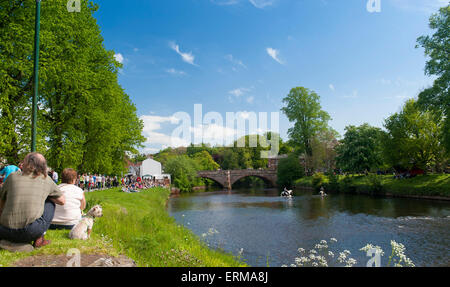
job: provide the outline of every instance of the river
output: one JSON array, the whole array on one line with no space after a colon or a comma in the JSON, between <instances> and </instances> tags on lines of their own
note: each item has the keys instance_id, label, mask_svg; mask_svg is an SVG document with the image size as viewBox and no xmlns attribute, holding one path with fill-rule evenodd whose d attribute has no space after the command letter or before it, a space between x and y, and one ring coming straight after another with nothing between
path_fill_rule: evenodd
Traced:
<instances>
[{"instance_id":1,"label":"river","mask_svg":"<svg viewBox=\"0 0 450 287\"><path fill-rule=\"evenodd\" d=\"M338 240L329 248L336 253L349 250L358 263L354 266L365 266L369 258L360 249L369 243L380 246L386 253L381 259L382 266L386 265L391 251L390 242L394 240L405 245L406 249L405 254L418 266L450 266L450 202L392 198L382 198L359 195L333 195L323 198L306 191L296 191L296 196L291 199L280 198L278 191L268 189L226 191L184 194L170 199L168 209L170 214L179 223L190 229L213 248L219 248L237 255L243 249L241 258L251 266L280 266L293 264L296 257L299 257L298 248L311 249L322 240L326 240L330 245L330 237Z\"/></svg>"}]
</instances>

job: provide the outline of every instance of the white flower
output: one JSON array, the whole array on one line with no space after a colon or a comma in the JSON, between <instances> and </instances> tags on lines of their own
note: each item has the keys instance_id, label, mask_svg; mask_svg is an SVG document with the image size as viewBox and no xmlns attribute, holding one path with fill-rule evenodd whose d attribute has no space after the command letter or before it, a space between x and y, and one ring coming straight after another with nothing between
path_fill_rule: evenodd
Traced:
<instances>
[{"instance_id":1,"label":"white flower","mask_svg":"<svg viewBox=\"0 0 450 287\"><path fill-rule=\"evenodd\" d=\"M333 259L334 257L334 253L331 251L329 251L328 254L328 256L332 257Z\"/></svg>"},{"instance_id":2,"label":"white flower","mask_svg":"<svg viewBox=\"0 0 450 287\"><path fill-rule=\"evenodd\" d=\"M298 251L300 253L304 253L305 251L305 249L301 248L299 248Z\"/></svg>"},{"instance_id":3,"label":"white flower","mask_svg":"<svg viewBox=\"0 0 450 287\"><path fill-rule=\"evenodd\" d=\"M341 252L340 251L339 256L337 260L341 263L344 263L347 258L347 255L345 253Z\"/></svg>"},{"instance_id":4,"label":"white flower","mask_svg":"<svg viewBox=\"0 0 450 287\"><path fill-rule=\"evenodd\" d=\"M374 246L371 244L367 244L366 246L360 249L360 251L369 252L367 251L375 249L377 254L380 254L378 255L384 256L384 252L380 246Z\"/></svg>"},{"instance_id":5,"label":"white flower","mask_svg":"<svg viewBox=\"0 0 450 287\"><path fill-rule=\"evenodd\" d=\"M331 238L330 241L333 242L337 242L337 239L335 238Z\"/></svg>"},{"instance_id":6,"label":"white flower","mask_svg":"<svg viewBox=\"0 0 450 287\"><path fill-rule=\"evenodd\" d=\"M353 267L357 262L355 259L351 258L349 258L346 263L346 266L344 267Z\"/></svg>"}]
</instances>

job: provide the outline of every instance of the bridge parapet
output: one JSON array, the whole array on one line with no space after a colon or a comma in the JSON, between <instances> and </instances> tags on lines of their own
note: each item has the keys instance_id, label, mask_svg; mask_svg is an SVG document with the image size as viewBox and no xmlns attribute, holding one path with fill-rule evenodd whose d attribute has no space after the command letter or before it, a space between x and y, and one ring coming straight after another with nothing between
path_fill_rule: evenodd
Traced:
<instances>
[{"instance_id":1,"label":"bridge parapet","mask_svg":"<svg viewBox=\"0 0 450 287\"><path fill-rule=\"evenodd\" d=\"M202 178L207 178L215 181L222 185L225 189L231 190L234 183L243 178L253 176L261 178L269 182L272 186L277 187L277 170L260 170L248 169L246 170L229 170L207 171L199 171L198 176Z\"/></svg>"}]
</instances>

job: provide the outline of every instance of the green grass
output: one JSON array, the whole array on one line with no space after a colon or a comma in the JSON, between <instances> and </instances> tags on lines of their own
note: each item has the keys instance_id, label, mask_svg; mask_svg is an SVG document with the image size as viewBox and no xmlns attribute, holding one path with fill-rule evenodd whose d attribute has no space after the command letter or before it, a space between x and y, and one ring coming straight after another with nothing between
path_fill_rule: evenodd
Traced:
<instances>
[{"instance_id":1,"label":"green grass","mask_svg":"<svg viewBox=\"0 0 450 287\"><path fill-rule=\"evenodd\" d=\"M30 253L14 253L4 250L0 250L0 266L2 267L11 266L18 260L31 256L61 255L66 255L69 250L73 248L80 250L81 254L104 254L112 256L117 256L121 254L109 243L107 238L94 233L89 241L69 240L68 235L69 231L59 231L49 230L46 235L46 239L50 239L52 243L44 248L36 249Z\"/></svg>"},{"instance_id":2,"label":"green grass","mask_svg":"<svg viewBox=\"0 0 450 287\"><path fill-rule=\"evenodd\" d=\"M91 193L87 195L88 202L99 203L103 206L104 217L98 220L94 226L95 232L104 233L113 239L113 246L129 257L135 260L138 266L145 266L194 267L199 266L214 267L228 266L232 267L245 265L236 260L232 255L210 249L195 235L191 231L176 223L174 219L167 214L166 206L170 191L161 188L157 188L138 193L130 194L117 191L103 191Z\"/></svg>"},{"instance_id":3,"label":"green grass","mask_svg":"<svg viewBox=\"0 0 450 287\"><path fill-rule=\"evenodd\" d=\"M431 174L427 175L421 175L414 178L397 180L391 175L376 176L381 184L381 193L384 194L418 196L429 196L450 197L450 175L446 174ZM371 181L369 176L358 176L347 176L347 183L345 183L345 176L339 176L339 191L344 192L367 193L373 188L373 181ZM305 177L296 181L296 187L313 187L312 177Z\"/></svg>"},{"instance_id":4,"label":"green grass","mask_svg":"<svg viewBox=\"0 0 450 287\"><path fill-rule=\"evenodd\" d=\"M161 267L223 267L246 266L237 260L233 255L210 249L194 234L189 230L178 224L166 211L166 206L170 191L160 188L155 188L139 193L123 193L117 189L87 193L86 198L89 206L96 204L102 204L104 217L96 219L92 237L89 241L76 241L67 239L69 231L48 231L46 238L52 240L52 244L32 252L31 254L15 254L0 250L0 266L11 266L15 261L31 255L56 255L65 254L71 248L79 248L82 254L105 254L113 256L123 254L133 259L138 266Z\"/></svg>"}]
</instances>

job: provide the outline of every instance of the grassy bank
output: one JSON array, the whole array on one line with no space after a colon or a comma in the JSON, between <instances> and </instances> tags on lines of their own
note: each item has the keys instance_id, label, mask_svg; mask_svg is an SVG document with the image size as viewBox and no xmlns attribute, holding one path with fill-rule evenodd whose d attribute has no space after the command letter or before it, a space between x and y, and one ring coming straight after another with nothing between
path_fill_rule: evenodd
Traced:
<instances>
[{"instance_id":1,"label":"grassy bank","mask_svg":"<svg viewBox=\"0 0 450 287\"><path fill-rule=\"evenodd\" d=\"M168 215L166 207L169 191L161 188L157 188L138 193L124 193L116 190L99 191L85 194L89 205L102 204L104 216L96 220L91 240L85 242L66 239L69 231L49 231L46 238L52 240L52 244L29 254L12 254L6 251L0 251L0 264L4 266L10 265L17 260L30 255L65 254L69 248L79 248L82 254L93 254L100 253L115 256L123 254L131 258L140 266L176 267L195 266L217 267L226 266L243 266L232 255L209 249L200 239L187 229L177 224L173 218Z\"/></svg>"},{"instance_id":2,"label":"grassy bank","mask_svg":"<svg viewBox=\"0 0 450 287\"><path fill-rule=\"evenodd\" d=\"M450 198L450 175L443 174L439 175L429 174L431 175L422 175L409 179L396 179L391 175L380 175L358 176L354 175L344 176L340 176L335 179L325 176L321 183L315 183L313 177L308 177L302 178L296 181L297 188L305 187L319 188L322 184L328 192L338 192L349 193L390 195L399 196L406 196L441 197Z\"/></svg>"}]
</instances>

